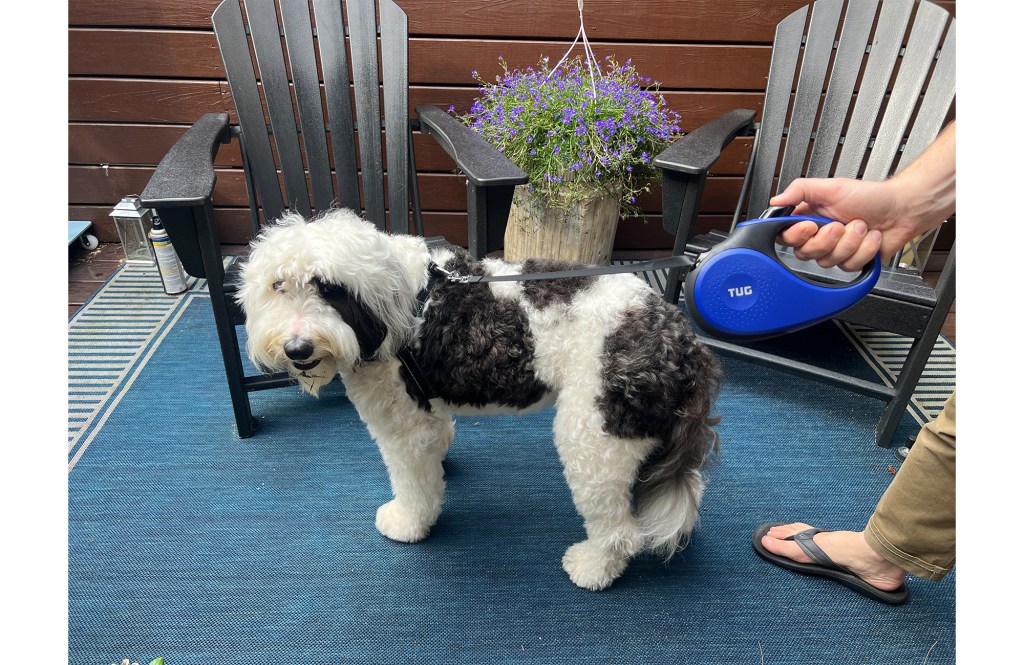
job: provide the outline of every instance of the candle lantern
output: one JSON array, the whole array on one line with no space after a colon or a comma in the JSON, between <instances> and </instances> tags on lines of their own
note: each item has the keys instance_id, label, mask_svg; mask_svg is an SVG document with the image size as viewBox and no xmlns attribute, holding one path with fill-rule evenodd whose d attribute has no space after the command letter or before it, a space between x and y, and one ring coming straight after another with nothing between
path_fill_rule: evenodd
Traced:
<instances>
[{"instance_id":1,"label":"candle lantern","mask_svg":"<svg viewBox=\"0 0 1024 665\"><path fill-rule=\"evenodd\" d=\"M142 263L154 265L155 261L147 236L152 228L153 213L151 209L142 207L138 196L126 196L114 208L110 215L114 220L115 226L128 263Z\"/></svg>"}]
</instances>

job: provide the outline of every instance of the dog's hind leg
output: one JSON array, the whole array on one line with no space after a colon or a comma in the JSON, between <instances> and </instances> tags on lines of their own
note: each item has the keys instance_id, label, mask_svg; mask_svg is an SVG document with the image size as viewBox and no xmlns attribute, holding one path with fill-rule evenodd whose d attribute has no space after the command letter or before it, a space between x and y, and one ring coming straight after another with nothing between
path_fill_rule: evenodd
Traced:
<instances>
[{"instance_id":1,"label":"dog's hind leg","mask_svg":"<svg viewBox=\"0 0 1024 665\"><path fill-rule=\"evenodd\" d=\"M596 591L607 587L622 574L630 558L644 548L645 540L633 511L632 490L641 462L655 442L651 440L622 438L606 434L591 408L573 408L560 401L554 421L555 442L576 509L584 519L587 539L568 547L562 559L563 569L577 586Z\"/></svg>"}]
</instances>

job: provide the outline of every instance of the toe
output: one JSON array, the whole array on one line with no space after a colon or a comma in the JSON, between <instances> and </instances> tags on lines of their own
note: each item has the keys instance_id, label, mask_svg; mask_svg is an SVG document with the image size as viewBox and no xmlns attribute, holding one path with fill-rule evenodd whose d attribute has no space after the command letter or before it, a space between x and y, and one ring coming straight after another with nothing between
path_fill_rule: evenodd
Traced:
<instances>
[{"instance_id":1,"label":"toe","mask_svg":"<svg viewBox=\"0 0 1024 665\"><path fill-rule=\"evenodd\" d=\"M799 545L795 541L785 539L812 527L804 523L793 523L772 527L761 539L761 545L770 553L787 558L793 561L801 563L811 563L812 561Z\"/></svg>"},{"instance_id":2,"label":"toe","mask_svg":"<svg viewBox=\"0 0 1024 665\"><path fill-rule=\"evenodd\" d=\"M796 522L774 526L767 531L767 535L777 539L783 539L798 533L814 527L805 523Z\"/></svg>"}]
</instances>

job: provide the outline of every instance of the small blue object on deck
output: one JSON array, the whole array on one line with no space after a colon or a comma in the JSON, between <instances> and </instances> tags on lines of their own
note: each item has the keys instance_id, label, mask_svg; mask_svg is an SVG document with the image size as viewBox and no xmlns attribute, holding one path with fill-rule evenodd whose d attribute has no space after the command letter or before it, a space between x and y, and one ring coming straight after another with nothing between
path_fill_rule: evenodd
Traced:
<instances>
[{"instance_id":1,"label":"small blue object on deck","mask_svg":"<svg viewBox=\"0 0 1024 665\"><path fill-rule=\"evenodd\" d=\"M70 246L77 238L84 247L91 250L97 248L99 243L98 239L94 235L85 233L92 225L92 221L68 221L68 245Z\"/></svg>"}]
</instances>

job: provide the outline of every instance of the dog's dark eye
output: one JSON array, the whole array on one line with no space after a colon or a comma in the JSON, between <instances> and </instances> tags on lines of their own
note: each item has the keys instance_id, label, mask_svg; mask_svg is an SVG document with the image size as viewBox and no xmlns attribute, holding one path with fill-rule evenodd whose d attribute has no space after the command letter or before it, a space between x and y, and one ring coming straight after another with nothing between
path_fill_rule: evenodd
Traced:
<instances>
[{"instance_id":1,"label":"dog's dark eye","mask_svg":"<svg viewBox=\"0 0 1024 665\"><path fill-rule=\"evenodd\" d=\"M274 291L281 292L283 291L284 282L282 280L278 280L280 281L277 281L272 284L272 288Z\"/></svg>"}]
</instances>

